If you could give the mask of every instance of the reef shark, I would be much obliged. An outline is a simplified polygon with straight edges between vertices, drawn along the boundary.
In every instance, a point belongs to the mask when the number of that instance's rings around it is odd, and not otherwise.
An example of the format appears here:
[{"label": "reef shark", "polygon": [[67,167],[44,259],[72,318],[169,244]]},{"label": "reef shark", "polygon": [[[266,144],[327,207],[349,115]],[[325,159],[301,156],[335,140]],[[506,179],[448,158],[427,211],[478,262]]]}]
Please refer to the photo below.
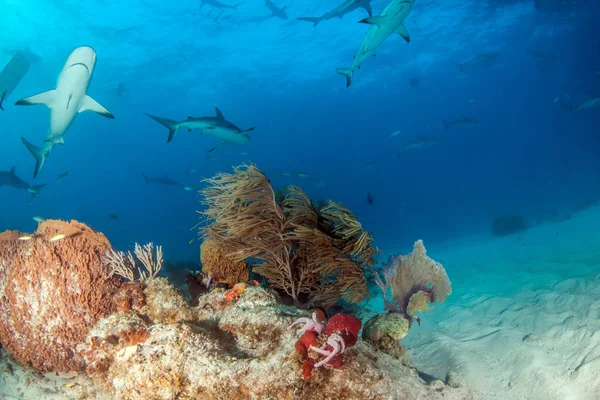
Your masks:
[{"label": "reef shark", "polygon": [[368,13],[371,18],[372,14],[372,9],[370,4],[371,0],[347,0],[332,10],[326,13],[319,17],[303,17],[297,18],[298,20],[305,21],[313,23],[313,27],[316,27],[320,22],[331,19],[336,18],[342,18],[346,14],[351,12],[359,8],[365,9]]},{"label": "reef shark", "polygon": [[147,184],[152,183],[160,185],[169,186],[180,186],[181,184],[171,179],[165,174],[164,173],[163,177],[155,178],[149,177],[142,172],[143,173],[141,173],[145,180],[146,185]]},{"label": "reef shark", "polygon": [[4,110],[3,103],[13,91],[29,69],[30,63],[26,57],[19,52],[16,52],[6,66],[0,72],[0,110]]},{"label": "reef shark", "polygon": [[16,175],[15,170],[15,165],[10,170],[4,171],[0,171],[0,187],[7,186],[12,187],[19,190],[25,190],[32,194],[33,198],[34,197],[39,194],[41,189],[46,186],[46,184],[36,185],[31,185],[20,178]]},{"label": "reef shark", "polygon": [[369,57],[375,55],[377,49],[385,40],[389,36],[393,33],[397,33],[408,42],[410,42],[410,36],[403,22],[410,12],[415,0],[392,0],[385,8],[379,16],[369,17],[364,19],[359,22],[371,25],[360,45],[357,53],[351,66],[344,68],[338,68],[336,72],[346,77],[346,87],[349,87],[352,81],[355,70]]},{"label": "reef shark", "polygon": [[461,116],[461,117],[455,120],[447,121],[442,121],[444,122],[445,130],[447,131],[450,127],[454,126],[463,125],[465,126],[470,125],[479,125],[480,121],[476,119],[464,116]]},{"label": "reef shark", "polygon": [[231,122],[227,121],[220,110],[216,108],[216,117],[190,117],[186,120],[181,121],[177,121],[146,114],[148,116],[169,129],[169,134],[167,142],[171,142],[180,128],[188,129],[189,132],[193,129],[199,129],[203,132],[219,138],[222,141],[207,152],[211,152],[221,145],[225,143],[237,145],[245,145],[250,141],[249,132],[255,129],[254,127],[244,130],[239,128]]},{"label": "reef shark", "polygon": [[50,109],[50,126],[46,143],[42,148],[28,144],[26,140],[21,138],[36,160],[36,167],[34,171],[34,178],[38,175],[46,157],[56,144],[64,144],[64,135],[79,112],[92,111],[108,118],[115,118],[112,114],[95,100],[86,94],[91,80],[96,62],[96,53],[90,46],[83,46],[77,48],[70,54],[59,75],[55,89],[17,101],[16,105],[27,105],[46,104]]},{"label": "reef shark", "polygon": [[568,106],[569,110],[572,111],[579,111],[586,110],[598,107],[600,107],[600,97],[596,97],[598,98],[591,98],[576,106]]},{"label": "reef shark", "polygon": [[276,17],[287,21],[288,17],[284,10],[285,10],[285,6],[280,8],[275,5],[271,0],[265,0],[265,6],[271,11],[271,15],[268,17]]},{"label": "reef shark", "polygon": [[202,9],[204,5],[209,5],[213,7],[213,8],[222,9],[236,9],[240,5],[244,3],[242,2],[238,3],[234,5],[231,5],[225,4],[217,0],[201,0],[199,9]]},{"label": "reef shark", "polygon": [[468,67],[481,64],[485,64],[490,63],[496,60],[499,54],[498,52],[491,52],[487,53],[477,53],[476,56],[464,62],[460,63],[456,63],[459,67],[460,71],[462,72]]}]

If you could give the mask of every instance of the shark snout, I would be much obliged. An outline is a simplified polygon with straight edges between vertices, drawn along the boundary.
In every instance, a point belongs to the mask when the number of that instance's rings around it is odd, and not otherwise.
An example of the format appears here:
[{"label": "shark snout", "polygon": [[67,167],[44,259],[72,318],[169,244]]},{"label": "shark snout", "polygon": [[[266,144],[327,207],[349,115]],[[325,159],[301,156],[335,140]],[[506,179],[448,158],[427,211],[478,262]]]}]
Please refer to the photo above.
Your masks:
[{"label": "shark snout", "polygon": [[82,46],[77,48],[69,55],[66,65],[71,66],[77,64],[82,64],[87,67],[88,71],[93,71],[96,63],[96,53],[92,47],[88,46]]}]

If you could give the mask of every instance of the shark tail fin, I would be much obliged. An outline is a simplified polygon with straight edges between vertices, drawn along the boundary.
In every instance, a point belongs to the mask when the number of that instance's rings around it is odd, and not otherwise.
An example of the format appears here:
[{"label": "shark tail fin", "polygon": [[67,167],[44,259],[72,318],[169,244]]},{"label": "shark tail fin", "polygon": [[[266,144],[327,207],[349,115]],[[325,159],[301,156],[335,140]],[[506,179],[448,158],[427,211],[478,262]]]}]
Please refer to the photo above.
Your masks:
[{"label": "shark tail fin", "polygon": [[340,68],[336,69],[337,74],[338,73],[345,76],[346,78],[346,87],[348,87],[351,85],[354,73],[354,70],[351,68]]},{"label": "shark tail fin", "polygon": [[34,145],[29,142],[23,137],[20,137],[22,141],[27,148],[34,157],[36,161],[36,163],[33,177],[36,178],[42,168],[46,158],[47,154],[44,149]]},{"label": "shark tail fin", "polygon": [[179,129],[178,122],[176,121],[151,115],[147,113],[144,113],[148,116],[157,122],[166,127],[169,129],[169,134],[168,138],[167,143],[171,142],[176,135]]},{"label": "shark tail fin", "polygon": [[143,172],[141,172],[141,175],[144,177],[146,185],[148,185],[149,181],[149,177]]},{"label": "shark tail fin", "polygon": [[298,20],[305,21],[313,23],[313,27],[316,27],[322,20],[322,18],[320,17],[300,17],[296,19]]},{"label": "shark tail fin", "polygon": [[373,11],[372,13],[372,8],[370,2],[370,0],[367,1],[367,2],[362,5],[362,9],[363,7],[368,13],[370,18],[371,16],[372,18]]}]

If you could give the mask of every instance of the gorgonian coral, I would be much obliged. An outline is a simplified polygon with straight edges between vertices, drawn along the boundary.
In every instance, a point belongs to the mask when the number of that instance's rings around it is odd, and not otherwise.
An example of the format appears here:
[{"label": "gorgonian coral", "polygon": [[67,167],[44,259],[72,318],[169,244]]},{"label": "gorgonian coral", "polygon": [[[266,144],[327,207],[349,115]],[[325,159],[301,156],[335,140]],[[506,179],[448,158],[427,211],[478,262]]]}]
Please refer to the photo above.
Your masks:
[{"label": "gorgonian coral", "polygon": [[431,309],[428,303],[437,302],[444,302],[446,298],[451,292],[450,281],[442,265],[436,262],[427,256],[423,242],[420,240],[415,243],[413,252],[407,255],[393,256],[389,258],[388,263],[383,265],[383,281],[378,273],[374,272],[375,282],[381,287],[385,303],[385,309],[403,314],[410,322],[417,312]]},{"label": "gorgonian coral", "polygon": [[231,261],[241,261],[250,258],[262,260],[253,270],[265,277],[272,286],[288,294],[298,306],[316,302],[328,306],[342,299],[352,302],[359,302],[365,298],[367,291],[364,269],[375,262],[373,256],[377,251],[373,246],[372,236],[364,230],[354,214],[339,204],[332,201],[313,203],[301,188],[288,185],[276,193],[267,176],[254,166],[243,166],[234,169],[234,174],[220,174],[207,180],[208,187],[201,191],[206,208],[202,213],[208,224],[200,230],[205,239],[216,241]]}]

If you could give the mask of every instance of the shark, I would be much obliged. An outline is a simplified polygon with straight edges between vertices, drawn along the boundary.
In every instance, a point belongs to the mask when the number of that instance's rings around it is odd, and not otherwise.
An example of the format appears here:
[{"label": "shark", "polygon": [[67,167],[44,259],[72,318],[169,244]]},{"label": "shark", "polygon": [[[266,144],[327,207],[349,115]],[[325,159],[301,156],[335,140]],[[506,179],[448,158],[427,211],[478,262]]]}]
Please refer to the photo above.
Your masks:
[{"label": "shark", "polygon": [[593,108],[600,107],[600,97],[596,97],[598,98],[591,98],[576,106],[568,106],[569,110],[572,111],[579,111],[593,109]]},{"label": "shark", "polygon": [[276,17],[287,21],[288,17],[284,10],[285,10],[285,6],[280,8],[275,5],[271,0],[265,0],[265,6],[271,11],[271,15],[268,17]]},{"label": "shark", "polygon": [[460,71],[463,72],[466,68],[477,65],[483,64],[487,64],[491,63],[495,61],[500,54],[497,52],[490,52],[486,53],[478,53],[472,58],[466,61],[461,63],[457,62],[456,63],[459,67]]},{"label": "shark", "polygon": [[34,178],[38,175],[48,154],[56,144],[64,144],[64,136],[79,112],[92,111],[108,118],[115,119],[111,113],[86,93],[91,81],[96,62],[96,53],[90,46],[82,46],[75,49],[68,57],[59,75],[55,89],[17,101],[15,105],[31,105],[44,104],[50,108],[50,128],[43,147],[28,145],[26,140],[22,138],[23,142],[36,160],[36,166],[34,172]]},{"label": "shark", "polygon": [[124,93],[131,93],[125,88],[125,84],[121,82],[118,85],[113,91],[118,97],[122,97]]},{"label": "shark", "polygon": [[221,9],[233,9],[235,10],[240,5],[244,3],[242,2],[232,5],[225,4],[217,0],[201,0],[199,9],[202,9],[204,5],[209,5],[214,8]]},{"label": "shark", "polygon": [[358,22],[371,25],[360,45],[357,53],[351,66],[349,67],[336,69],[336,72],[346,77],[346,87],[350,86],[353,79],[354,73],[368,57],[374,56],[378,47],[393,33],[397,33],[408,42],[410,42],[410,36],[403,22],[407,17],[413,6],[415,0],[391,0],[379,16],[373,16],[364,19]]},{"label": "shark", "polygon": [[4,110],[3,103],[13,91],[28,71],[30,64],[29,60],[21,53],[17,52],[12,57],[5,67],[0,72],[0,110]]},{"label": "shark", "polygon": [[442,121],[444,122],[445,130],[447,131],[450,127],[455,126],[461,125],[465,126],[472,125],[479,125],[480,121],[476,119],[464,116],[461,116],[461,117],[455,120],[447,121]]},{"label": "shark", "polygon": [[346,0],[341,4],[330,11],[326,13],[319,17],[304,17],[296,18],[299,20],[313,23],[313,27],[316,27],[319,23],[323,21],[328,20],[335,18],[341,18],[345,15],[357,9],[361,8],[365,9],[368,13],[371,18],[372,15],[371,0]]},{"label": "shark", "polygon": [[171,142],[178,132],[180,128],[188,129],[189,132],[193,129],[199,129],[204,133],[212,135],[220,139],[221,142],[206,152],[211,152],[221,145],[225,143],[237,145],[246,145],[250,140],[248,133],[256,128],[254,127],[243,130],[232,123],[226,120],[219,108],[216,108],[216,116],[212,117],[188,117],[188,119],[181,121],[177,121],[151,115],[146,113],[146,115],[153,119],[157,122],[169,129],[169,134],[167,142]]},{"label": "shark", "polygon": [[438,143],[438,137],[420,137],[415,139],[411,142],[401,148],[397,153],[397,158],[402,158],[402,155],[406,152],[415,150],[426,149],[431,147]]},{"label": "shark", "polygon": [[0,187],[5,186],[12,187],[19,190],[23,190],[27,191],[32,194],[32,197],[39,195],[42,188],[46,186],[46,184],[36,185],[31,185],[17,176],[15,170],[15,165],[10,170],[4,171],[0,171]]},{"label": "shark", "polygon": [[171,179],[165,174],[161,177],[155,178],[149,177],[145,174],[143,172],[141,173],[145,180],[146,185],[147,184],[151,183],[160,185],[169,186],[180,186],[181,184]]}]

